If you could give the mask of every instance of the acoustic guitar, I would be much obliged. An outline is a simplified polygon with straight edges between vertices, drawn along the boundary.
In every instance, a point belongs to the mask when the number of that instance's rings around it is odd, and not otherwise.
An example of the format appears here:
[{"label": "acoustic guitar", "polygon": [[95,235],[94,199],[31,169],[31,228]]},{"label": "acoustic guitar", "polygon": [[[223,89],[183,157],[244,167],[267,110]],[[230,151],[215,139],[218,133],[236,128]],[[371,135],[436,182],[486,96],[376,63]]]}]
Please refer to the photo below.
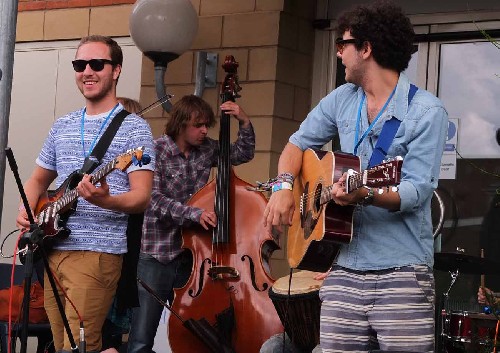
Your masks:
[{"label": "acoustic guitar", "polygon": [[352,239],[352,221],[355,205],[340,206],[332,202],[331,192],[333,185],[344,173],[348,171],[348,177],[346,181],[346,191],[351,192],[361,187],[366,186],[377,188],[379,193],[384,193],[382,188],[397,185],[400,180],[402,161],[400,157],[392,161],[386,162],[361,172],[359,158],[353,155],[338,152],[316,151],[309,149],[304,151],[301,171],[295,180],[293,189],[296,207],[288,234],[287,248],[288,260],[290,267],[306,270],[324,272],[330,269],[342,244],[348,244]]},{"label": "acoustic guitar", "polygon": [[[40,228],[43,232],[41,244],[36,244],[34,248],[34,260],[39,258],[38,252],[35,252],[35,250],[41,245],[47,253],[52,249],[54,242],[67,238],[71,231],[65,226],[71,214],[76,210],[76,201],[78,197],[76,187],[84,176],[78,171],[73,171],[66,179],[56,190],[48,190],[45,196],[42,196],[35,207],[35,220]],[[132,163],[140,165],[144,165],[150,163],[150,156],[143,153],[145,147],[137,147],[139,148],[129,150],[111,160],[91,175],[91,181],[94,185],[114,170],[118,170],[125,171]],[[26,256],[22,250],[26,244],[20,242],[19,246],[20,252],[20,259],[23,264]]]}]

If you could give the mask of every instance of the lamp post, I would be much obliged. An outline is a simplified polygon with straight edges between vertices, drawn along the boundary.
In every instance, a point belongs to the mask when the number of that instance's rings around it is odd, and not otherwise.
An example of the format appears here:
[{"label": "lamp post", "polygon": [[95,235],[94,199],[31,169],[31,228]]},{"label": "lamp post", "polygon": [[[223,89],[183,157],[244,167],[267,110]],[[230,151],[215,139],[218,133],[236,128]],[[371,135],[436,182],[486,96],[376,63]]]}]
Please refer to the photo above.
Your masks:
[{"label": "lamp post", "polygon": [[[190,48],[198,30],[198,15],[189,0],[138,0],[134,6],[130,15],[129,28],[131,36],[137,47],[149,58],[154,62],[155,74],[155,85],[158,98],[164,97],[166,93],[164,78],[168,64],[177,58]],[[215,87],[216,82],[217,53],[197,52],[196,86],[194,94],[201,96],[205,87]],[[162,105],[165,111],[169,112],[172,106],[170,102],[166,101]]]},{"label": "lamp post", "polygon": [[[6,159],[5,148],[7,147],[8,139],[9,122],[11,102],[11,95],[13,76],[13,70],[15,46],[16,30],[18,6],[18,0],[1,0],[0,7],[0,200],[3,200],[5,175]],[[0,205],[0,226],[1,224],[3,206],[3,201]]]}]

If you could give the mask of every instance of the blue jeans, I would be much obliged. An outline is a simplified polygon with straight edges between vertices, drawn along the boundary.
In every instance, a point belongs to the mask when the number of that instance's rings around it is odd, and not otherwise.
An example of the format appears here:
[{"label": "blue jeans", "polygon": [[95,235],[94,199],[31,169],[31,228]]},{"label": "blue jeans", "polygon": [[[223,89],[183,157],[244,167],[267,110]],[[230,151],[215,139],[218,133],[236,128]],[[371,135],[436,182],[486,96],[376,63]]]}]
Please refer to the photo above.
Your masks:
[{"label": "blue jeans", "polygon": [[[163,264],[148,254],[141,253],[139,258],[137,274],[139,278],[155,291],[162,300],[172,302],[173,296],[173,288],[182,287],[187,281],[192,269],[192,254],[188,251],[186,251],[167,264]],[[163,310],[163,306],[156,301],[140,284],[138,287],[140,307],[134,308],[133,311],[131,327],[128,342],[128,353],[151,353],[156,333]]]}]

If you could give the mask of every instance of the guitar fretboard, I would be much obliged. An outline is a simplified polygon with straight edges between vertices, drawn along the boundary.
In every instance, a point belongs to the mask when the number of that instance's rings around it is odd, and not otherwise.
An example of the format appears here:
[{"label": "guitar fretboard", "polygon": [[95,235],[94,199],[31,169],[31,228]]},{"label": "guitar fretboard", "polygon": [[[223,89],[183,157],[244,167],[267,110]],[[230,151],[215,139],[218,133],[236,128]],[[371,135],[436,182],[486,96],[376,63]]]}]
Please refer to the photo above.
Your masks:
[{"label": "guitar fretboard", "polygon": [[[54,214],[58,212],[71,203],[79,196],[75,188],[66,193],[53,204],[53,210]],[[101,179],[108,174],[113,170],[116,164],[116,159],[114,159],[109,162],[103,167],[98,170],[98,171],[91,175],[91,183],[94,185]]]},{"label": "guitar fretboard", "polygon": [[[360,173],[356,173],[348,176],[348,178],[346,182],[347,186],[346,191],[351,192],[365,185],[365,180],[367,171]],[[332,200],[331,190],[333,189],[333,185],[330,185],[322,189],[320,197],[320,204],[322,205],[327,203]]]}]

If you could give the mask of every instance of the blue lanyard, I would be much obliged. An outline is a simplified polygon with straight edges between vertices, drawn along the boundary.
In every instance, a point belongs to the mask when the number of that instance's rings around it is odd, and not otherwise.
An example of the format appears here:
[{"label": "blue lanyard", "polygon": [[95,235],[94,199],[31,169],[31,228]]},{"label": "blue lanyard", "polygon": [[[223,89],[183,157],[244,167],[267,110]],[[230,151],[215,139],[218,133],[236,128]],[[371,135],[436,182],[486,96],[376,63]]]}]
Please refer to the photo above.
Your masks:
[{"label": "blue lanyard", "polygon": [[100,135],[103,129],[106,125],[108,121],[117,107],[119,106],[119,103],[117,103],[108,115],[101,125],[100,129],[98,133],[94,138],[90,147],[89,150],[88,155],[85,151],[84,142],[84,123],[86,111],[86,108],[83,109],[81,119],[81,140],[83,152],[84,157],[88,157],[91,153],[96,143],[97,139]]},{"label": "blue lanyard", "polygon": [[362,108],[365,98],[365,94],[363,94],[358,110],[357,115],[357,120],[355,134],[355,140],[354,155],[357,155],[357,150],[362,141],[363,141],[376,123],[382,115],[393,96],[396,90],[396,86],[380,111],[376,117],[373,121],[369,126],[360,139],[358,141],[359,135],[360,126],[361,118],[361,112]]}]

